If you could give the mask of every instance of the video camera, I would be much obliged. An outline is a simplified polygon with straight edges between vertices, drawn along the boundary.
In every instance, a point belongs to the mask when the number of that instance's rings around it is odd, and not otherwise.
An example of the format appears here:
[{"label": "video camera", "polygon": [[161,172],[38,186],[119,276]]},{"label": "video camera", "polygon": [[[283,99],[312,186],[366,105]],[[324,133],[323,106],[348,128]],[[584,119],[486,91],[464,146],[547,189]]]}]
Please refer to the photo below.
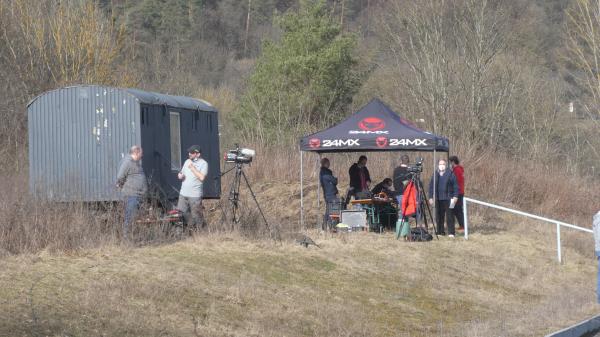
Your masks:
[{"label": "video camera", "polygon": [[417,157],[416,160],[415,165],[411,165],[407,167],[407,170],[409,173],[418,174],[422,173],[423,169],[423,158],[421,157]]},{"label": "video camera", "polygon": [[255,150],[246,148],[240,148],[236,143],[236,149],[227,151],[224,157],[225,162],[230,163],[239,163],[246,164],[251,163],[256,153]]}]

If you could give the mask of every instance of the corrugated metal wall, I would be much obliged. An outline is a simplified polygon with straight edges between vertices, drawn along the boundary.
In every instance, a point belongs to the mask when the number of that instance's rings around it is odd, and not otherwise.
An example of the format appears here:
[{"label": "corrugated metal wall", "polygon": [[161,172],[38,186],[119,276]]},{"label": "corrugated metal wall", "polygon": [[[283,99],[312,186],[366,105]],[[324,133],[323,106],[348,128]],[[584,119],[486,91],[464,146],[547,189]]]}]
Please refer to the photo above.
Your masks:
[{"label": "corrugated metal wall", "polygon": [[60,89],[48,92],[35,99],[28,108],[30,179],[30,191],[35,195],[61,201],[107,201],[120,199],[119,193],[114,186],[119,163],[131,145],[140,143],[140,105],[136,98],[121,89],[97,86],[79,86]]}]

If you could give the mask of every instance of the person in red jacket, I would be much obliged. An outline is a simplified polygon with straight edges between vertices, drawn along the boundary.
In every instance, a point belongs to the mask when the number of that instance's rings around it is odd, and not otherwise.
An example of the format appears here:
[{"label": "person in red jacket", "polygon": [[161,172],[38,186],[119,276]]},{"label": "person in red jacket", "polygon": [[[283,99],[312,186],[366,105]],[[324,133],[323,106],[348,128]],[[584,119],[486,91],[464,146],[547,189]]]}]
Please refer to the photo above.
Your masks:
[{"label": "person in red jacket", "polygon": [[464,169],[459,160],[457,156],[450,156],[449,160],[453,172],[456,178],[459,189],[458,200],[453,210],[452,211],[452,215],[457,219],[459,226],[459,230],[464,228],[463,200],[464,196]]}]

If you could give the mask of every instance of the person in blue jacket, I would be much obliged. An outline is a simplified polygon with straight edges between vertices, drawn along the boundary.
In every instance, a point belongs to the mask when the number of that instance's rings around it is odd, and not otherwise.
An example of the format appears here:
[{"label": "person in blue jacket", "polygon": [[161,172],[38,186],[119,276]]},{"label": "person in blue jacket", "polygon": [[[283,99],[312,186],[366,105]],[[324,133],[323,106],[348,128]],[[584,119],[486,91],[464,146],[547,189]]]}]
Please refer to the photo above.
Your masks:
[{"label": "person in blue jacket", "polygon": [[332,170],[328,168],[330,167],[330,162],[328,158],[323,158],[321,161],[321,166],[319,178],[320,184],[323,190],[324,200],[325,198],[326,209],[324,217],[324,224],[330,224],[330,216],[331,210],[335,205],[340,203],[338,196],[338,191],[337,187],[338,179],[334,176]]},{"label": "person in blue jacket", "polygon": [[[444,229],[444,221],[446,217],[447,219],[448,237],[454,237],[455,231],[454,217],[452,215],[452,211],[453,205],[458,201],[459,190],[456,178],[452,172],[452,171],[447,168],[447,163],[445,159],[440,159],[438,162],[438,168],[432,177],[429,186],[429,201],[432,206],[435,201],[437,230],[437,234],[441,235],[445,235],[446,233]],[[434,176],[435,178],[435,197],[434,194]]]}]

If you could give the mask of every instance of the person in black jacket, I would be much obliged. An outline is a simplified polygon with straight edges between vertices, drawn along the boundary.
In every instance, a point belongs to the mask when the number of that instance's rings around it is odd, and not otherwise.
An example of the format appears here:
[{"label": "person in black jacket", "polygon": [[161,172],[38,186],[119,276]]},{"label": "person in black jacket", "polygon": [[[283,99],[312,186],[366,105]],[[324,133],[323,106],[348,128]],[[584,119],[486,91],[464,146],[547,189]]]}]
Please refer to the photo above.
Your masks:
[{"label": "person in black jacket", "polygon": [[324,223],[329,224],[331,219],[329,215],[330,215],[332,207],[339,205],[338,191],[337,187],[338,179],[334,176],[332,171],[329,169],[330,165],[330,162],[328,158],[323,158],[321,161],[321,167],[319,177],[320,184],[323,190],[324,200],[325,198],[326,209],[324,217]]},{"label": "person in black jacket", "polygon": [[396,191],[392,191],[393,184],[393,180],[390,178],[386,178],[379,183],[373,188],[372,192],[374,196],[383,193],[386,195],[388,203],[384,204],[375,204],[375,210],[378,214],[378,218],[380,219],[380,224],[385,228],[389,228],[391,229],[396,222],[397,218],[397,209],[393,207],[391,202],[394,201],[395,202]]},{"label": "person in black jacket", "polygon": [[396,167],[393,172],[393,183],[394,189],[396,193],[396,197],[398,205],[401,205],[402,201],[402,197],[404,190],[404,188],[410,179],[410,173],[408,172],[409,160],[409,156],[405,154],[401,156],[401,162],[400,166]]},{"label": "person in black jacket", "polygon": [[348,203],[351,196],[355,196],[359,193],[364,192],[369,192],[369,189],[371,182],[369,171],[366,166],[367,162],[367,157],[362,154],[359,158],[358,162],[352,165],[349,170],[350,186],[346,198],[346,203]]},{"label": "person in black jacket", "polygon": [[435,202],[437,226],[437,234],[445,235],[444,226],[445,217],[447,216],[448,237],[454,237],[455,233],[454,217],[452,215],[451,203],[457,203],[459,191],[456,179],[451,170],[447,169],[447,163],[445,159],[440,159],[438,162],[438,170],[434,173],[436,186],[435,197],[433,192],[434,182],[434,176],[432,176],[429,186],[430,205]]},{"label": "person in black jacket", "polygon": [[392,199],[396,196],[396,192],[392,190],[392,179],[390,178],[385,178],[385,179],[376,185],[372,190],[372,195],[376,195],[382,192],[385,193],[388,198]]}]

